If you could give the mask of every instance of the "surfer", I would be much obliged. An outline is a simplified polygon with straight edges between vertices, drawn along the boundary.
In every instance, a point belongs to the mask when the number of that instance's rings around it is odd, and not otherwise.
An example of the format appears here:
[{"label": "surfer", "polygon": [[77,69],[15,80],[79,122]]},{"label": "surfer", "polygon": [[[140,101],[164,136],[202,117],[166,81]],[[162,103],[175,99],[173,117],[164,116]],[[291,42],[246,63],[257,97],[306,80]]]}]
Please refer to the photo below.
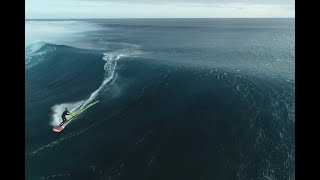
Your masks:
[{"label": "surfer", "polygon": [[66,115],[70,115],[70,113],[66,107],[65,110],[62,114],[61,117],[63,121],[62,122],[60,125],[61,126],[67,121],[66,116]]}]

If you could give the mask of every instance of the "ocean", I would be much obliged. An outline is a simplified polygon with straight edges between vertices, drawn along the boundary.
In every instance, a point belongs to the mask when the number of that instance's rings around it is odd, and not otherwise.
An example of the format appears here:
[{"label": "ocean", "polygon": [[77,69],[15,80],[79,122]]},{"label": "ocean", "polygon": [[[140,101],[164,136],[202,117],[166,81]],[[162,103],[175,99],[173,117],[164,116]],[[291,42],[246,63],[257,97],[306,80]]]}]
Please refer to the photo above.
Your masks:
[{"label": "ocean", "polygon": [[[235,179],[239,180],[258,179],[286,180],[295,178],[295,19],[99,19],[67,20],[25,20],[25,61],[25,177],[30,180],[42,179],[95,180],[101,179],[114,180],[186,180]],[[99,100],[98,104],[94,105],[76,118],[59,134],[51,129],[61,121],[60,116],[65,107],[72,111],[95,100]]]}]

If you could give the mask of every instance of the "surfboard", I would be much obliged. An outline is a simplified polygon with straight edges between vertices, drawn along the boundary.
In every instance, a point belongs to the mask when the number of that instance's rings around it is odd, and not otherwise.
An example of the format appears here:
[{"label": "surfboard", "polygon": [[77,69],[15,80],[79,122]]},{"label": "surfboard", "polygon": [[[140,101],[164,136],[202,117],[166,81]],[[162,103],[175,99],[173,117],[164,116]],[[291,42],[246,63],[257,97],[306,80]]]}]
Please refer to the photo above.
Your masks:
[{"label": "surfboard", "polygon": [[61,132],[70,122],[83,112],[86,111],[86,110],[99,102],[99,100],[95,101],[85,106],[85,107],[74,112],[71,112],[69,116],[68,114],[66,117],[67,120],[62,126],[58,125],[60,126],[55,126],[53,127],[53,131],[57,132]]}]

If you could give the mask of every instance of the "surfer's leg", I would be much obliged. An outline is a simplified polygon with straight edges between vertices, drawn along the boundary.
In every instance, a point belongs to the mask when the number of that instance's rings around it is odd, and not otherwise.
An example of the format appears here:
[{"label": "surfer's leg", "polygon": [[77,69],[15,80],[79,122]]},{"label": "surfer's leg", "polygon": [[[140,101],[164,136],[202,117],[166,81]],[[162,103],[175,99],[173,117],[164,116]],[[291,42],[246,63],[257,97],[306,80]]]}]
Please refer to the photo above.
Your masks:
[{"label": "surfer's leg", "polygon": [[60,127],[61,126],[65,123],[66,119],[65,117],[62,117],[62,122],[60,123]]},{"label": "surfer's leg", "polygon": [[64,124],[67,120],[66,117],[63,117],[63,122]]}]

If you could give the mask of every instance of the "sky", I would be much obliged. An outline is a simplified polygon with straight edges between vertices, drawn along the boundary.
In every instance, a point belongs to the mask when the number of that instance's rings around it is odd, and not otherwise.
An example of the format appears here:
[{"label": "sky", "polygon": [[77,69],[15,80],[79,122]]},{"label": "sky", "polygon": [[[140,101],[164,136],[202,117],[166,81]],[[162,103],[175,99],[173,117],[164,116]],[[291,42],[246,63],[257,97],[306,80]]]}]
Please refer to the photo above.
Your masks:
[{"label": "sky", "polygon": [[295,18],[295,0],[26,0],[25,13],[25,19],[68,19],[97,18]]}]

